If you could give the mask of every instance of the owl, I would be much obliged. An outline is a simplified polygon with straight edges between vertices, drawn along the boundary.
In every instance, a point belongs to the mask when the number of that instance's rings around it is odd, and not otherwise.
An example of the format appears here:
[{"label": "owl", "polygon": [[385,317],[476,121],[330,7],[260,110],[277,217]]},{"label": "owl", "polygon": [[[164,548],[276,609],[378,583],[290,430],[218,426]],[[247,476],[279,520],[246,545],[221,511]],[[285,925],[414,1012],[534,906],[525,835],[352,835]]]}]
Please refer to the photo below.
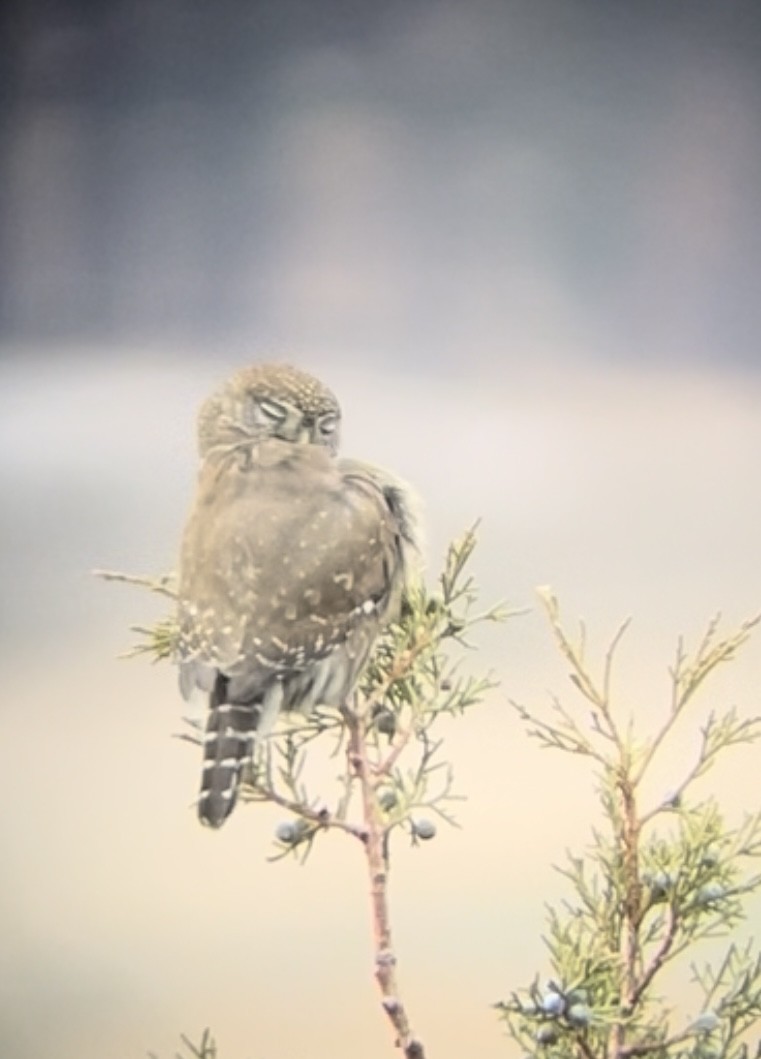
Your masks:
[{"label": "owl", "polygon": [[203,403],[198,418],[198,441],[201,463],[195,498],[183,536],[179,565],[177,657],[181,692],[186,699],[197,687],[209,695],[198,811],[201,822],[218,829],[234,809],[244,764],[252,758],[254,740],[268,735],[281,712],[298,710],[307,713],[318,705],[341,706],[352,692],[383,627],[398,616],[404,592],[420,574],[421,540],[416,500],[407,486],[388,472],[369,464],[338,458],[341,412],[334,394],[317,379],[288,365],[260,364],[240,371]]}]

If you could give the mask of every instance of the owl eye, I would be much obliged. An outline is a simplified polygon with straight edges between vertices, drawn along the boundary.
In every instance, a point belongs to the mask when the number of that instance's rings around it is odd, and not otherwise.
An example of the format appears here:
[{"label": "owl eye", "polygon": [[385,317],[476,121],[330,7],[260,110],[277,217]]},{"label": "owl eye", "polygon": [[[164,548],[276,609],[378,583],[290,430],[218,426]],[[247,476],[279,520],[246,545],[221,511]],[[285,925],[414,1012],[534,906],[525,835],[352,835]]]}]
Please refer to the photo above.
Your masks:
[{"label": "owl eye", "polygon": [[319,427],[322,434],[329,435],[335,432],[338,426],[338,417],[332,413],[328,413],[319,420]]},{"label": "owl eye", "polygon": [[275,401],[265,398],[259,400],[259,407],[266,417],[274,422],[282,422],[287,416],[287,409],[282,405]]}]

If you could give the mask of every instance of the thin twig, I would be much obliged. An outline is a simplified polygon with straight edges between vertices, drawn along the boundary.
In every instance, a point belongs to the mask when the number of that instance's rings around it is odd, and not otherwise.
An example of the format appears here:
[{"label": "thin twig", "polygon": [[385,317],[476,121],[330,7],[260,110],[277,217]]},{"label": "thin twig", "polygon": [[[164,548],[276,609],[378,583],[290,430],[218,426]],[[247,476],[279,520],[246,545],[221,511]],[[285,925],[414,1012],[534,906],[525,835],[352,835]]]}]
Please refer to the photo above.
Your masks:
[{"label": "thin twig", "polygon": [[388,877],[387,834],[380,814],[375,791],[375,778],[368,759],[363,716],[358,710],[347,708],[342,711],[349,734],[348,753],[351,767],[360,787],[366,833],[364,846],[369,877],[375,947],[375,975],[381,994],[381,1004],[397,1035],[397,1045],[406,1059],[426,1059],[422,1043],[413,1035],[407,1013],[399,994],[396,976],[396,957],[393,950],[388,902]]},{"label": "thin twig", "polygon": [[648,964],[640,976],[630,996],[630,1007],[634,1007],[644,995],[656,975],[670,955],[676,935],[679,923],[679,919],[673,905],[669,905],[667,917],[667,929],[659,946],[652,956]]},{"label": "thin twig", "polygon": [[273,803],[314,824],[327,830],[331,828],[344,831],[363,842],[366,842],[366,832],[364,828],[342,819],[324,809],[314,809],[305,805],[302,801],[288,798],[278,793],[269,783],[265,785],[254,782],[243,784],[241,790],[241,796],[244,801],[261,801]]},{"label": "thin twig", "polygon": [[93,576],[109,581],[124,583],[148,589],[153,592],[164,596],[173,600],[177,600],[177,592],[171,587],[174,580],[173,575],[164,575],[158,578],[145,575],[132,575],[116,571],[97,569],[92,571]]}]

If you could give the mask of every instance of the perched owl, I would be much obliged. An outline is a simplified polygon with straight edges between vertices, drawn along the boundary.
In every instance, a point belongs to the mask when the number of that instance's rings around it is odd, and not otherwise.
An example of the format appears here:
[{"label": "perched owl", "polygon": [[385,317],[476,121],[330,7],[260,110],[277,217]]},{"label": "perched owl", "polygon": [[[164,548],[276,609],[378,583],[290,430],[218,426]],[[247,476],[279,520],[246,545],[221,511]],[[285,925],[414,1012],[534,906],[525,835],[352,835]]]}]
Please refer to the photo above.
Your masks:
[{"label": "perched owl", "polygon": [[406,486],[383,470],[355,461],[337,459],[341,410],[334,395],[316,379],[287,365],[263,364],[240,371],[202,405],[197,423],[201,465],[195,501],[184,533],[180,560],[178,605],[180,688],[186,699],[196,686],[210,694],[198,812],[202,823],[219,828],[235,806],[242,766],[252,753],[254,734],[266,735],[281,711],[342,704],[351,692],[383,626],[398,615],[402,594],[419,570],[420,540],[415,502]]}]

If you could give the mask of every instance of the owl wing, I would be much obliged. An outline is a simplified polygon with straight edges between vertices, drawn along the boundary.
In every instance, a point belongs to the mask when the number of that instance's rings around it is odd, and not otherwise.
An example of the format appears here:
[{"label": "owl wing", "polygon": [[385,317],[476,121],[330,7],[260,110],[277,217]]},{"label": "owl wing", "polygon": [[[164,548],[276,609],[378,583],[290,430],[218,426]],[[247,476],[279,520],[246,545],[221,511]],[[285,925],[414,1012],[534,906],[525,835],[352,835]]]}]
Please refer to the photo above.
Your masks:
[{"label": "owl wing", "polygon": [[296,446],[272,440],[262,444],[256,458],[207,461],[202,470],[196,506],[188,523],[182,550],[179,595],[179,654],[183,694],[194,685],[209,688],[217,671],[235,680],[238,696],[257,696],[276,678],[302,671],[348,642],[355,632],[363,630],[363,654],[382,623],[395,615],[404,581],[403,524],[379,481],[353,463],[342,466],[317,446]]}]

